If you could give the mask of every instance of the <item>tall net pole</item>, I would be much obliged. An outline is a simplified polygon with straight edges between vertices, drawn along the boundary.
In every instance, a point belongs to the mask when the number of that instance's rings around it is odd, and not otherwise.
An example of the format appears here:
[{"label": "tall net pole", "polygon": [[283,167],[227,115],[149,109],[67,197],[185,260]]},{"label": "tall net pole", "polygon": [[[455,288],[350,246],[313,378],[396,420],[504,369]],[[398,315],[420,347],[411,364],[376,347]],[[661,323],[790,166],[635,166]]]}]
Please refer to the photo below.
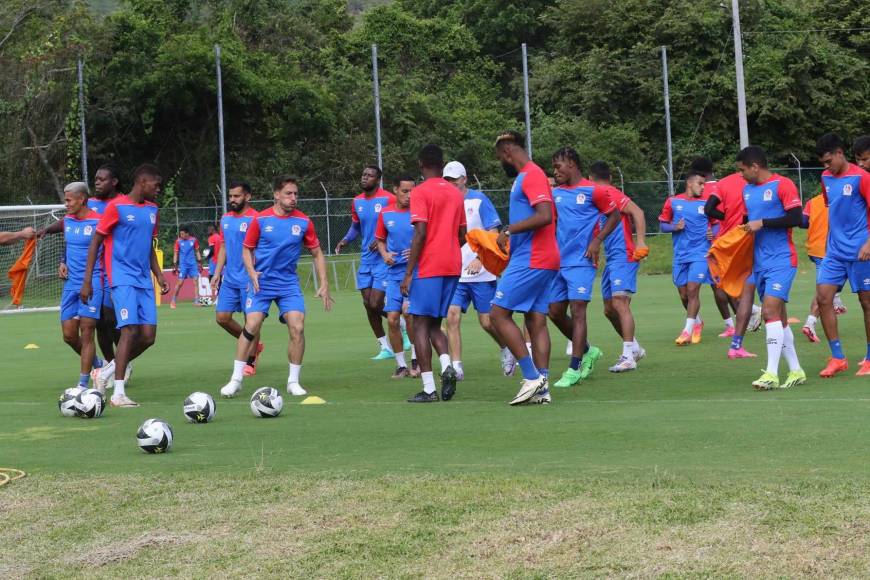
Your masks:
[{"label": "tall net pole", "polygon": [[83,182],[88,183],[88,165],[87,142],[86,131],[85,108],[83,78],[83,60],[79,56],[77,64],[78,100],[79,109],[81,152],[81,169],[82,173],[81,177]]},{"label": "tall net pole", "polygon": [[736,78],[738,109],[738,117],[740,141],[741,150],[749,145],[749,139],[746,106],[745,83],[744,79],[742,39],[739,10],[739,0],[732,0],[732,11]]},{"label": "tall net pole", "polygon": [[[372,44],[372,67],[373,87],[376,143],[377,161],[378,166],[383,172],[382,146],[381,133],[381,119],[380,100],[379,83],[378,60],[378,55],[377,44]],[[383,186],[383,181],[381,178],[381,186]]]},{"label": "tall net pole", "polygon": [[219,154],[220,174],[220,186],[222,210],[224,214],[227,212],[226,170],[224,128],[222,89],[221,46],[216,44],[214,48],[215,52],[216,64],[217,99],[218,119]]},{"label": "tall net pole", "polygon": [[533,156],[532,147],[532,138],[531,129],[530,110],[529,87],[528,60],[527,55],[527,47],[526,43],[522,43],[522,58],[523,76],[524,98],[524,107],[526,131],[526,146],[527,152],[530,158]]},{"label": "tall net pole", "polygon": [[669,197],[675,195],[673,171],[673,155],[671,125],[671,118],[669,102],[669,79],[668,70],[667,51],[666,46],[661,46],[664,102],[667,154],[667,176]]}]

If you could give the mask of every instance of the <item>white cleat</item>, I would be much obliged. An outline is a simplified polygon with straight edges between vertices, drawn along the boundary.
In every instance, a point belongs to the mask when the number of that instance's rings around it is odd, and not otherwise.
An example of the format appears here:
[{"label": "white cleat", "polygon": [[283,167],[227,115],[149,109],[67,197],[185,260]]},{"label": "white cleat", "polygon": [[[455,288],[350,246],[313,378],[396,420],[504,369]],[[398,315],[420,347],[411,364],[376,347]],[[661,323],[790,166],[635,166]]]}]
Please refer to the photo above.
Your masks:
[{"label": "white cleat", "polygon": [[646,353],[645,349],[641,347],[639,350],[633,351],[633,355],[635,363],[639,362],[641,360],[645,357]]},{"label": "white cleat", "polygon": [[634,359],[625,357],[620,357],[619,361],[613,366],[608,369],[610,372],[617,373],[627,372],[632,371],[637,369],[637,365]]},{"label": "white cleat", "polygon": [[544,390],[540,390],[529,399],[526,404],[550,404],[552,400],[549,388],[545,387],[544,386]]},{"label": "white cleat", "polygon": [[288,383],[287,384],[287,390],[288,394],[295,396],[303,396],[307,394],[307,391],[297,382]]},{"label": "white cleat", "polygon": [[502,368],[504,376],[511,376],[516,372],[517,362],[508,348],[504,348],[501,353],[501,360]]},{"label": "white cleat", "polygon": [[115,395],[110,399],[110,403],[112,407],[125,408],[132,408],[139,407],[140,405],[125,395]]},{"label": "white cleat", "polygon": [[509,404],[513,406],[522,404],[527,402],[537,394],[543,394],[543,391],[547,389],[547,379],[542,375],[533,380],[523,380],[520,390],[514,398]]},{"label": "white cleat", "polygon": [[223,397],[228,398],[232,398],[238,395],[241,391],[242,383],[239,381],[232,380],[227,384],[221,388],[220,392]]},{"label": "white cleat", "polygon": [[93,378],[95,388],[104,394],[107,388],[115,386],[114,385],[115,362],[113,360],[102,367]]}]

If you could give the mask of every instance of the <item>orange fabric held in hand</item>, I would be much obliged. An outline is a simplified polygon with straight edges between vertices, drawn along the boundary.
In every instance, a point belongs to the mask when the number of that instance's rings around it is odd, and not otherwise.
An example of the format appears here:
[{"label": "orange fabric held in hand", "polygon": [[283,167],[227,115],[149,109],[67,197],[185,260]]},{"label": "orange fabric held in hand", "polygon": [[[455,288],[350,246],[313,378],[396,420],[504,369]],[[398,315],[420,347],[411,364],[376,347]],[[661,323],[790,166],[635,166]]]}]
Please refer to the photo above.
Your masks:
[{"label": "orange fabric held in hand", "polygon": [[649,256],[649,247],[643,248],[636,248],[633,255],[633,258],[638,261],[645,259]]},{"label": "orange fabric held in hand", "polygon": [[16,306],[20,306],[22,302],[27,280],[27,274],[33,257],[35,253],[36,243],[36,239],[31,239],[26,241],[21,255],[8,271],[8,277],[12,281],[12,285],[10,293],[12,298],[12,304]]},{"label": "orange fabric held in hand", "polygon": [[707,255],[709,267],[714,283],[731,297],[739,297],[742,293],[746,279],[752,271],[753,263],[754,236],[740,227],[735,227],[715,240]]},{"label": "orange fabric held in hand", "polygon": [[[471,248],[477,255],[484,267],[493,274],[500,275],[507,266],[509,259],[509,254],[501,251],[497,243],[498,233],[479,229],[470,231],[466,234],[466,240]],[[510,241],[508,238],[508,252]]]}]

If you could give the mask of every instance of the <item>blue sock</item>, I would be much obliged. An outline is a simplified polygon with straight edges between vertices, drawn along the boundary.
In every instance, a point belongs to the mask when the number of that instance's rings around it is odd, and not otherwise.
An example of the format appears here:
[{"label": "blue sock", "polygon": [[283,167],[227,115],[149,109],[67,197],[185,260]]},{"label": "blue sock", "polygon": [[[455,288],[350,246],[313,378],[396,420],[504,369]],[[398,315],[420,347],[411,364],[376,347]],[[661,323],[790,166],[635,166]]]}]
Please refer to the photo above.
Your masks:
[{"label": "blue sock", "polygon": [[80,376],[78,384],[84,387],[87,387],[89,383],[89,374],[80,374]]},{"label": "blue sock", "polygon": [[833,358],[840,359],[844,359],[845,357],[840,340],[830,340],[829,343]]},{"label": "blue sock", "polygon": [[529,380],[536,380],[541,375],[535,366],[530,355],[527,355],[518,361],[524,379]]},{"label": "blue sock", "polygon": [[870,360],[870,343],[868,343],[867,346],[867,353],[865,357],[865,360]]},{"label": "blue sock", "polygon": [[582,360],[582,357],[576,357],[572,356],[570,362],[569,367],[573,370],[578,370]]},{"label": "blue sock", "polygon": [[744,337],[741,335],[733,335],[731,343],[731,349],[738,350],[742,347]]},{"label": "blue sock", "polygon": [[93,361],[92,366],[93,364],[93,368],[101,368],[104,366],[105,362],[104,360],[95,355]]},{"label": "blue sock", "polygon": [[549,373],[547,368],[540,368],[542,369],[538,369],[541,376],[548,377]]}]

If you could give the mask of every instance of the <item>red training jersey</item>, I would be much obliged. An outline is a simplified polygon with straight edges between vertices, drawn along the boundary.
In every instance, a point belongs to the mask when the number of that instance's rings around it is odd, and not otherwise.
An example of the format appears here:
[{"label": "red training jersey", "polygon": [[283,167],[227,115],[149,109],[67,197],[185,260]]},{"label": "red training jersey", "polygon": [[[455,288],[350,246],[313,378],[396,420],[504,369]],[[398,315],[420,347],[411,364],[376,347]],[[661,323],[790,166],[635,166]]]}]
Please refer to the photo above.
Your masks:
[{"label": "red training jersey", "polygon": [[725,214],[725,218],[721,221],[717,236],[721,236],[742,223],[746,212],[743,197],[743,190],[747,183],[740,173],[734,173],[714,182],[705,183],[704,196],[716,197],[720,202],[719,209]]},{"label": "red training jersey", "polygon": [[427,233],[425,242],[420,254],[417,269],[417,277],[422,278],[445,276],[460,276],[462,263],[461,250],[459,242],[459,229],[466,225],[463,195],[456,187],[440,177],[427,179],[412,190],[410,207],[411,215],[411,223],[427,222]]}]

